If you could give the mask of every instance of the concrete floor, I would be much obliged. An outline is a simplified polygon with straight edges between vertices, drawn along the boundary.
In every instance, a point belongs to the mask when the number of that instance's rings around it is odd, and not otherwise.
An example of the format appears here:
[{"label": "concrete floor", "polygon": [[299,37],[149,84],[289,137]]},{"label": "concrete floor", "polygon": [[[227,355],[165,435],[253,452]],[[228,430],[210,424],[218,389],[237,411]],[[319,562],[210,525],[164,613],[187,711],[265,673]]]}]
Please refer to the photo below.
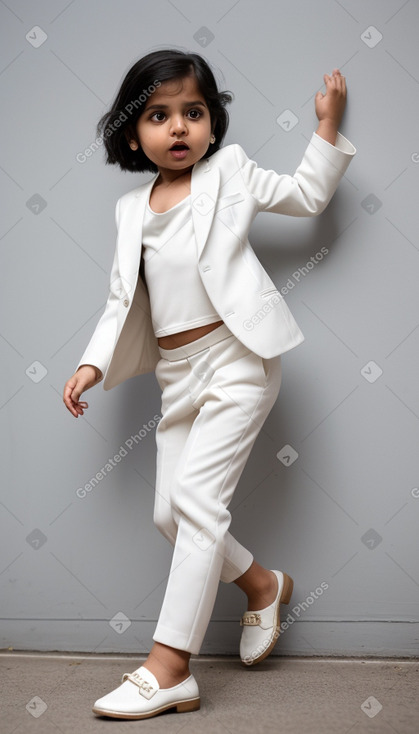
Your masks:
[{"label": "concrete floor", "polygon": [[49,654],[1,651],[0,656],[1,705],[0,734],[22,734],[28,732],[47,734],[116,734],[143,731],[171,734],[265,734],[282,732],[289,734],[360,734],[368,732],[383,734],[419,734],[419,660],[334,658],[270,657],[253,668],[245,668],[237,658],[198,656],[192,658],[190,667],[200,686],[201,710],[189,713],[168,712],[144,721],[124,721],[95,716],[90,709],[95,700],[118,686],[123,673],[132,671],[141,665],[146,656]]}]

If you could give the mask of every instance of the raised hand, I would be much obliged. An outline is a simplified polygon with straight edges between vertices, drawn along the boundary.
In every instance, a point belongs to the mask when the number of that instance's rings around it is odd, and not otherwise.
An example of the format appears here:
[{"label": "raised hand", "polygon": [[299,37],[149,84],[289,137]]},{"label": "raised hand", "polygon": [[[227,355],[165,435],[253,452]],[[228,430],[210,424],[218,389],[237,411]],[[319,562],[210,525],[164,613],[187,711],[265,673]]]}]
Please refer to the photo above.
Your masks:
[{"label": "raised hand", "polygon": [[346,79],[338,69],[334,69],[331,76],[324,74],[324,82],[326,86],[326,92],[324,95],[320,90],[315,96],[315,110],[319,121],[327,121],[334,125],[337,131],[339,126],[345,109],[347,92],[346,87]]}]

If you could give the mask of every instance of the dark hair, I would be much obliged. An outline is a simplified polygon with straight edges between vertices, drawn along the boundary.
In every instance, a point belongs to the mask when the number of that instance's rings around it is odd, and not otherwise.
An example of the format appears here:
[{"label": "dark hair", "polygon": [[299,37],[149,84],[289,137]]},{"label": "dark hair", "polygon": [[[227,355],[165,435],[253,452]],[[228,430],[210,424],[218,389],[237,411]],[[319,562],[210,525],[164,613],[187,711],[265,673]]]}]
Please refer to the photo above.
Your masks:
[{"label": "dark hair", "polygon": [[233,100],[233,95],[228,92],[219,92],[213,73],[208,64],[200,55],[172,49],[166,49],[149,53],[134,64],[125,77],[110,110],[102,117],[97,125],[97,134],[103,141],[106,151],[106,164],[118,164],[123,171],[140,172],[150,171],[154,173],[158,171],[157,165],[145,155],[140,145],[137,151],[132,151],[127,140],[133,139],[137,140],[136,123],[144,111],[145,103],[150,95],[164,82],[194,75],[199,89],[209,108],[211,123],[211,129],[215,136],[215,142],[209,145],[205,158],[211,155],[219,149],[228,127],[229,117],[225,105]]}]

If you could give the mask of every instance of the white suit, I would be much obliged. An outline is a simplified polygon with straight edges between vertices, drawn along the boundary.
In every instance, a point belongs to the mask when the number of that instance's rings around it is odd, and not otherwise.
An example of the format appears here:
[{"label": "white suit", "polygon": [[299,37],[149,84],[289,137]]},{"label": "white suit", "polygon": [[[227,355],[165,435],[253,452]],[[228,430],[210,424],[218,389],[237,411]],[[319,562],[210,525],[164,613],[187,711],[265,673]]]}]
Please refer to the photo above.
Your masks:
[{"label": "white suit", "polygon": [[313,216],[324,210],[356,150],[340,133],[334,147],[314,133],[294,177],[260,169],[238,145],[229,145],[193,166],[191,180],[191,208],[200,276],[212,304],[224,323],[201,338],[168,351],[159,347],[152,328],[148,292],[139,271],[142,246],[142,225],[145,207],[156,178],[119,198],[116,209],[118,236],[107,305],[79,364],[93,364],[103,371],[106,390],[137,374],[154,370],[162,392],[162,417],[156,429],[157,459],[154,522],[175,549],[154,641],[198,654],[210,619],[220,579],[231,583],[249,569],[254,556],[229,533],[231,517],[228,507],[255,440],[278,395],[282,377],[281,354],[302,342],[304,337],[279,293],[250,246],[247,236],[252,221],[259,210],[301,216]]},{"label": "white suit", "polygon": [[[193,166],[191,178],[191,201],[199,270],[206,291],[217,312],[233,334],[246,346],[261,357],[270,358],[287,351],[301,343],[304,337],[285,302],[256,256],[248,240],[248,231],[256,214],[263,211],[299,216],[316,216],[326,207],[356,151],[354,146],[338,132],[335,147],[314,133],[294,176],[260,168],[237,144],[227,145],[208,158],[200,160]],[[117,243],[110,279],[110,292],[105,310],[76,369],[83,364],[94,364],[104,373],[104,389],[108,390],[135,375],[153,371],[160,357],[157,341],[152,328],[148,292],[139,271],[142,248],[142,224],[145,207],[158,173],[148,182],[122,196],[116,206]]]}]

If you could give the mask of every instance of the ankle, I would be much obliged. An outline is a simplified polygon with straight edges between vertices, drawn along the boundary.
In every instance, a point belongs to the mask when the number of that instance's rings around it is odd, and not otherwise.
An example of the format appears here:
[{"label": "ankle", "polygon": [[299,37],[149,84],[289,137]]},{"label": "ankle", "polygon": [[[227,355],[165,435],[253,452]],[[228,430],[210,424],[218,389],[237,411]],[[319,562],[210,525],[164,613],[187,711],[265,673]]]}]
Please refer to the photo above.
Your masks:
[{"label": "ankle", "polygon": [[190,653],[164,645],[160,643],[155,643],[152,648],[145,663],[145,667],[155,670],[159,670],[163,673],[174,678],[185,677],[189,674],[189,667]]},{"label": "ankle", "polygon": [[166,672],[173,677],[178,677],[189,672],[189,665],[188,661],[177,659],[170,656],[165,656],[163,657],[150,653],[145,663],[146,667],[148,667],[148,663],[154,667]]},{"label": "ankle", "polygon": [[277,578],[270,570],[264,569],[253,580],[252,586],[246,590],[247,598],[269,596],[277,587]]},{"label": "ankle", "polygon": [[278,584],[276,576],[271,571],[267,571],[266,574],[262,574],[257,584],[247,593],[248,603],[248,608],[250,611],[254,611],[265,608],[273,602],[276,596],[278,588]]}]

